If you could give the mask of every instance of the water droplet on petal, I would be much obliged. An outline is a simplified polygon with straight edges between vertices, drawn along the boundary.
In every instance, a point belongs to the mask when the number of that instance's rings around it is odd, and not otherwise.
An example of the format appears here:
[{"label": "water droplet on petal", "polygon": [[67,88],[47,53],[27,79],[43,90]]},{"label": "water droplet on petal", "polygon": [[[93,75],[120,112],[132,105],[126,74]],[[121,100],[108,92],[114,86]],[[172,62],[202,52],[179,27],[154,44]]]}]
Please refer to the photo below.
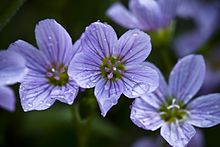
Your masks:
[{"label": "water droplet on petal", "polygon": [[48,39],[51,40],[53,38],[50,36],[48,36]]},{"label": "water droplet on petal", "polygon": [[135,37],[139,34],[135,33],[134,32],[133,37]]},{"label": "water droplet on petal", "polygon": [[52,105],[50,103],[46,103],[46,105],[50,107]]},{"label": "water droplet on petal", "polygon": [[137,83],[137,85],[136,83],[132,89],[132,95],[135,96],[139,96],[143,94],[148,91],[149,87],[146,83]]},{"label": "water droplet on petal", "polygon": [[28,103],[28,107],[33,107],[33,104],[32,103]]}]

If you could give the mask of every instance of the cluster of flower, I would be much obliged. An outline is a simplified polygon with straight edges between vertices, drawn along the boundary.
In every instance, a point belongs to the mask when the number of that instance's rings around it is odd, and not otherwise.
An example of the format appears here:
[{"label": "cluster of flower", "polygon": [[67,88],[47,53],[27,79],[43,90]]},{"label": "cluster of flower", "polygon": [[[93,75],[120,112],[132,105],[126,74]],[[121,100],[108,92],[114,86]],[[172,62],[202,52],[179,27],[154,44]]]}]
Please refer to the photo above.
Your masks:
[{"label": "cluster of flower", "polygon": [[81,88],[91,88],[95,87],[94,92],[101,111],[101,115],[105,116],[111,107],[117,104],[118,100],[122,94],[129,98],[135,98],[131,108],[131,113],[130,117],[134,124],[141,128],[154,131],[161,128],[161,135],[170,145],[179,147],[187,145],[196,132],[193,126],[204,128],[211,127],[220,123],[220,94],[218,93],[202,96],[192,99],[201,87],[205,76],[205,61],[201,55],[188,55],[179,60],[171,72],[168,85],[159,69],[151,63],[145,61],[151,51],[151,43],[149,35],[137,29],[154,30],[168,25],[175,15],[179,0],[160,1],[148,0],[130,0],[130,6],[131,12],[126,10],[122,5],[118,3],[114,5],[106,12],[122,25],[131,29],[125,33],[118,39],[114,29],[109,25],[98,21],[93,23],[87,27],[79,39],[73,45],[71,38],[65,29],[53,19],[48,19],[40,21],[35,28],[36,39],[39,50],[25,41],[19,40],[11,44],[7,50],[0,52],[0,73],[1,81],[0,94],[1,92],[0,106],[13,111],[15,100],[13,92],[5,85],[21,82],[19,92],[22,107],[24,111],[39,110],[44,110],[48,108],[57,100],[71,105],[76,97],[80,86]]}]

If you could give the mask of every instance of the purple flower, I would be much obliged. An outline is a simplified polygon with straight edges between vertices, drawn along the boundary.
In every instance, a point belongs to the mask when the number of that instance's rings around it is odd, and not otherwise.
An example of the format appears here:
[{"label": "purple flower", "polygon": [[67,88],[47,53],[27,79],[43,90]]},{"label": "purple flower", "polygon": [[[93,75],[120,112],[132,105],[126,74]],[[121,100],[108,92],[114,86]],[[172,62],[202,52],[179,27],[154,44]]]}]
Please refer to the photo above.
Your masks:
[{"label": "purple flower", "polygon": [[14,111],[15,109],[15,103],[16,101],[15,96],[13,92],[10,88],[5,85],[8,85],[13,84],[21,80],[27,72],[27,70],[25,66],[25,61],[23,57],[18,54],[14,52],[10,51],[6,50],[8,51],[0,51],[0,93],[1,94],[0,99],[0,107],[1,107],[9,111]]},{"label": "purple flower", "polygon": [[196,132],[193,126],[204,128],[211,127],[220,123],[220,95],[219,93],[202,96],[192,99],[194,95],[198,92],[203,82],[205,74],[205,65],[203,57],[200,55],[190,55],[180,59],[173,69],[169,78],[169,85],[167,85],[162,75],[158,70],[160,77],[160,86],[154,93],[142,95],[139,99],[137,97],[132,105],[130,118],[136,125],[144,129],[153,131],[161,128],[160,133],[163,138],[172,146],[183,146],[187,145],[190,140],[195,134]]},{"label": "purple flower", "polygon": [[175,17],[176,13],[177,6],[178,6],[181,0],[130,0],[129,3],[129,9],[131,10],[127,10],[122,4],[118,3],[118,2],[112,5],[107,11],[107,15],[113,20],[122,26],[129,29],[133,28],[137,28],[150,31],[157,30],[161,28],[166,27],[172,20]]},{"label": "purple flower", "polygon": [[217,26],[218,22],[218,17],[219,17],[217,9],[213,4],[204,4],[198,1],[194,0],[195,1],[189,0],[185,0],[178,8],[177,15],[182,18],[189,19],[189,18],[193,19],[194,23],[195,23],[196,27],[195,29],[179,35],[174,41],[174,45],[177,50],[177,54],[180,56],[184,56],[191,53],[195,52],[197,50],[208,40],[215,30]]},{"label": "purple flower", "polygon": [[10,50],[16,51],[25,57],[27,61],[26,67],[30,70],[21,82],[20,89],[20,93],[21,103],[24,111],[39,110],[43,110],[48,108],[57,100],[68,104],[72,104],[78,92],[79,87],[72,78],[72,75],[68,74],[67,71],[69,67],[70,62],[78,50],[80,45],[80,41],[77,41],[73,47],[72,42],[70,37],[64,28],[53,19],[46,19],[38,23],[35,29],[35,33],[38,46],[40,50],[36,49],[35,47],[24,41],[20,40],[17,41],[10,46]]},{"label": "purple flower", "polygon": [[82,88],[89,88],[96,87],[94,92],[96,97],[103,116],[105,116],[108,111],[113,105],[117,104],[119,98],[122,93],[129,98],[133,98],[145,93],[154,91],[158,86],[158,75],[156,71],[150,67],[146,66],[143,61],[145,60],[150,53],[151,49],[150,37],[145,33],[141,31],[137,30],[132,30],[128,31],[118,39],[116,34],[112,27],[108,25],[98,22],[96,22],[87,27],[83,37],[81,41],[83,52],[79,54],[73,59],[68,71]]},{"label": "purple flower", "polygon": [[[133,147],[170,147],[170,145],[164,143],[161,137],[159,136],[155,136],[157,137],[143,137],[136,141],[132,146]],[[198,129],[195,131],[197,131],[196,134],[195,134],[187,145],[186,147],[202,147],[206,146],[204,144],[204,136],[202,132]]]}]

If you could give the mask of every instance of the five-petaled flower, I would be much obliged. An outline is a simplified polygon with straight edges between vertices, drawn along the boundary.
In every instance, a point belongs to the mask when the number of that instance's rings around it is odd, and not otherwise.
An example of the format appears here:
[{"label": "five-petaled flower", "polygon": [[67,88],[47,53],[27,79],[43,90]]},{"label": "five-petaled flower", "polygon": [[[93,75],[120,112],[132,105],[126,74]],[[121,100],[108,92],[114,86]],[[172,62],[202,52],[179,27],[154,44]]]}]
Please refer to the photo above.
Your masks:
[{"label": "five-petaled flower", "polygon": [[20,97],[22,106],[24,111],[37,110],[43,110],[48,108],[57,100],[68,104],[72,104],[78,92],[79,87],[72,78],[72,75],[69,75],[67,72],[70,62],[78,50],[79,42],[76,42],[73,46],[71,38],[64,28],[54,20],[50,19],[46,19],[38,23],[35,29],[35,33],[38,46],[40,50],[36,49],[35,47],[24,41],[20,40],[17,41],[8,48],[21,54],[27,61],[26,66],[29,70],[27,74],[21,82],[20,89]]},{"label": "five-petaled flower", "polygon": [[107,11],[107,15],[113,20],[122,26],[129,29],[134,28],[139,28],[139,29],[151,31],[160,29],[167,26],[172,20],[176,15],[176,11],[179,4],[181,0],[130,0],[129,3],[129,7],[130,11],[129,11],[121,4],[117,2],[110,7]]},{"label": "five-petaled flower", "polygon": [[169,144],[173,146],[180,147],[185,146],[195,134],[196,132],[193,126],[204,128],[211,127],[220,123],[220,95],[219,93],[202,96],[192,99],[197,92],[200,88],[203,82],[205,73],[205,65],[203,57],[200,55],[190,55],[183,58],[177,63],[173,69],[169,78],[169,85],[167,85],[162,75],[157,68],[160,78],[160,84],[158,89],[154,92],[150,94],[146,94],[141,96],[140,98],[136,98],[132,105],[130,118],[136,125],[144,129],[153,131],[161,127],[160,132],[162,136]]},{"label": "five-petaled flower", "polygon": [[15,104],[16,100],[13,92],[10,88],[5,85],[8,85],[13,84],[20,81],[24,77],[27,72],[27,68],[25,66],[25,59],[20,55],[15,52],[9,51],[10,50],[6,50],[4,51],[0,51],[0,93],[0,107],[10,111],[14,111],[15,109]]},{"label": "five-petaled flower", "polygon": [[82,53],[79,53],[72,61],[70,65],[68,73],[72,75],[74,79],[81,87],[85,88],[89,88],[96,87],[94,92],[96,97],[103,116],[105,116],[108,111],[113,105],[117,104],[119,98],[122,93],[126,96],[130,98],[137,97],[145,93],[154,91],[158,86],[159,81],[158,75],[156,71],[150,67],[145,65],[143,61],[145,60],[150,53],[151,49],[150,37],[145,33],[136,29],[128,31],[124,34],[118,40],[115,32],[111,26],[100,22],[96,22],[87,27],[81,40],[82,48]]}]

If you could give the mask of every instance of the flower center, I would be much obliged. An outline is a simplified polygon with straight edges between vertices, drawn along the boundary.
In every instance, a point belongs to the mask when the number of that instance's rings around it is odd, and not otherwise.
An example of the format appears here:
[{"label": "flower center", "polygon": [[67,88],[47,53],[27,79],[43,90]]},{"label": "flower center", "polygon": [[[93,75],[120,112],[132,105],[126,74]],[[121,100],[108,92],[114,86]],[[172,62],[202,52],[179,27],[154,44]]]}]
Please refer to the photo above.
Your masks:
[{"label": "flower center", "polygon": [[57,86],[62,86],[66,85],[67,82],[68,84],[69,77],[67,73],[67,67],[62,64],[58,65],[53,64],[47,71],[46,76],[50,84]]},{"label": "flower center", "polygon": [[168,99],[166,103],[162,104],[159,110],[161,119],[165,121],[166,122],[170,122],[168,123],[175,122],[177,120],[181,120],[185,118],[186,117],[186,113],[184,104],[180,101],[179,101],[176,99]]},{"label": "flower center", "polygon": [[118,57],[107,57],[103,59],[103,63],[101,67],[101,72],[102,76],[108,80],[114,80],[112,81],[122,78],[124,70],[125,70],[124,65],[122,61],[120,61]]}]

